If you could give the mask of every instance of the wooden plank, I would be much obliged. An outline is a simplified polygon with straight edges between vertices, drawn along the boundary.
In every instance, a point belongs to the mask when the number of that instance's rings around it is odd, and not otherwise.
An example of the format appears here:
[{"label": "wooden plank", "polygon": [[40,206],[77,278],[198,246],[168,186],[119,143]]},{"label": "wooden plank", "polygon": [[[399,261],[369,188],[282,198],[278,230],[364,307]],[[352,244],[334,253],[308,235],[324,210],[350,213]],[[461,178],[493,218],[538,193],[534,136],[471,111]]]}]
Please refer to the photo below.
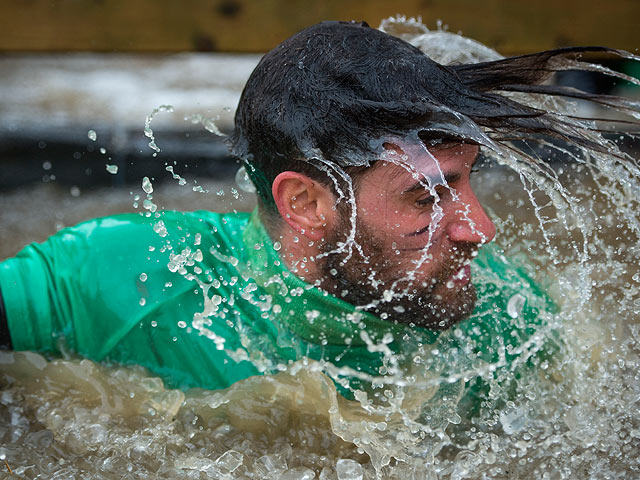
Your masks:
[{"label": "wooden plank", "polygon": [[371,0],[367,1],[349,0],[108,0],[3,0],[0,6],[0,51],[65,51],[152,52],[200,51],[259,52],[268,50],[287,37],[306,26],[326,19],[363,20],[376,27],[381,19],[401,13],[407,16],[421,16],[429,28],[435,28],[436,20],[441,18],[453,32],[459,31],[509,55],[569,45],[600,44],[635,51],[640,45],[635,22],[640,16],[640,2],[633,0],[614,0],[604,3],[599,0],[481,0]]}]

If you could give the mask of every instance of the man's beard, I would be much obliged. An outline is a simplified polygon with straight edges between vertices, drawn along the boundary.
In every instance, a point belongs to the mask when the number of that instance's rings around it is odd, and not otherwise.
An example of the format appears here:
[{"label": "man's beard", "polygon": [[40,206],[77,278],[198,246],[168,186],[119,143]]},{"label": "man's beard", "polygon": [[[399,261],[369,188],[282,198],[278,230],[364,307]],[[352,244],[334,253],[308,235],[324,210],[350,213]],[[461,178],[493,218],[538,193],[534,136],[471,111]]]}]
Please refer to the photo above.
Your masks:
[{"label": "man's beard", "polygon": [[[462,266],[465,260],[469,260],[476,249],[475,245],[465,244],[457,246],[456,250],[430,278],[420,278],[418,271],[414,280],[408,278],[408,269],[388,258],[396,253],[385,252],[384,243],[373,231],[363,224],[359,222],[356,235],[356,240],[368,258],[367,263],[355,250],[347,262],[343,264],[346,253],[331,253],[318,261],[322,278],[321,287],[338,297],[356,306],[371,305],[366,310],[382,318],[399,323],[434,329],[446,329],[457,323],[469,315],[473,310],[477,297],[475,288],[470,282],[462,287],[447,288],[447,283]],[[329,252],[336,249],[340,242],[343,242],[351,227],[341,215],[341,222],[327,240],[325,251]],[[384,300],[383,293],[394,285],[394,296],[389,300]]]}]

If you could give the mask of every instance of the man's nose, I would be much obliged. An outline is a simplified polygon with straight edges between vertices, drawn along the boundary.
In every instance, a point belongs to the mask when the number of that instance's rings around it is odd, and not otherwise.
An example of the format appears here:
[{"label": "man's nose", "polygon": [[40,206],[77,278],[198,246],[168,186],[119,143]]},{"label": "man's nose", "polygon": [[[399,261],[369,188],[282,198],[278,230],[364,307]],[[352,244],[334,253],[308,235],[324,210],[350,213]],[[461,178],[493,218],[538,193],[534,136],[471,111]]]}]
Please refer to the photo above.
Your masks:
[{"label": "man's nose", "polygon": [[461,199],[453,205],[450,220],[447,224],[447,235],[452,242],[461,242],[479,244],[489,243],[495,237],[496,231],[494,223],[488,216],[477,198],[474,194],[470,194]]}]

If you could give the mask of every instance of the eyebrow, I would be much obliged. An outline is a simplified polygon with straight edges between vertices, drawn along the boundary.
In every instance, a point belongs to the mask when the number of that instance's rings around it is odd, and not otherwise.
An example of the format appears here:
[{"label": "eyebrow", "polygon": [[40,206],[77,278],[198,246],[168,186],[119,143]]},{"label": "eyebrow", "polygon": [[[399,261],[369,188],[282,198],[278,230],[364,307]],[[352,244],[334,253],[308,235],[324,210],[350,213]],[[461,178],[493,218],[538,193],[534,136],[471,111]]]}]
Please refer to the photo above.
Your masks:
[{"label": "eyebrow", "polygon": [[[412,193],[419,190],[424,190],[424,181],[417,181],[408,188],[403,191],[402,194]],[[454,172],[456,173],[448,173],[444,175],[445,183],[450,184],[456,182],[460,177],[460,173]],[[429,185],[435,185],[439,183],[440,177],[426,177],[427,183]]]}]

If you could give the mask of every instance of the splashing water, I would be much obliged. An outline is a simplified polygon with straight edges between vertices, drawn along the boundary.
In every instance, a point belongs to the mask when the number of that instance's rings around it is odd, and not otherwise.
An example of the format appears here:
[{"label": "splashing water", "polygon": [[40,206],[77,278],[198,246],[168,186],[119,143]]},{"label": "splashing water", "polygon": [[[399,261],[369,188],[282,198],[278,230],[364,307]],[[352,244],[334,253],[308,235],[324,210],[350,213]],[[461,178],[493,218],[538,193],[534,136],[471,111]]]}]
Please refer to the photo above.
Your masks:
[{"label": "splashing water", "polygon": [[157,114],[161,112],[165,112],[170,113],[174,111],[173,106],[169,105],[161,105],[156,108],[146,117],[144,127],[144,135],[150,139],[148,146],[154,151],[153,156],[155,157],[160,152],[160,148],[156,144],[154,134],[151,128],[151,123],[154,118]]},{"label": "splashing water", "polygon": [[244,191],[248,193],[255,193],[256,191],[255,187],[251,181],[248,175],[244,166],[239,168],[235,176],[235,181],[239,188]]},{"label": "splashing water", "polygon": [[[640,171],[637,161],[599,133],[593,123],[573,119],[574,107],[566,101],[541,99],[532,94],[525,101],[576,125],[586,126],[588,138],[609,150],[607,155],[542,139],[540,149],[517,150],[492,141],[480,130],[464,130],[464,136],[482,144],[485,167],[473,177],[474,188],[497,226],[495,255],[536,281],[549,295],[536,295],[509,270],[490,269],[481,253],[472,266],[479,294],[495,311],[464,327],[454,327],[427,342],[418,337],[375,337],[362,328],[358,334],[368,352],[382,357],[382,372],[356,371],[333,359],[282,361],[263,348],[258,337],[242,338],[252,362],[271,375],[249,378],[221,391],[193,390],[185,393],[169,388],[139,367],[115,368],[69,357],[52,361],[30,352],[1,354],[0,459],[9,462],[16,476],[53,475],[136,478],[314,478],[327,479],[392,478],[456,479],[473,478],[630,478],[640,476],[640,279],[638,261]],[[441,220],[439,187],[454,196],[464,217],[468,209],[445,180],[437,160],[413,132],[406,137],[422,150],[425,167],[408,162],[408,157],[385,151],[383,161],[406,170],[435,198],[428,239],[413,268],[401,280],[385,286],[380,304],[410,295],[416,272],[428,261],[434,232]],[[419,21],[393,19],[382,26],[425,49],[439,62],[496,60],[498,54],[473,41],[443,31],[429,32]],[[326,161],[319,152],[310,152],[309,159],[333,180],[338,200],[347,207],[350,231],[329,255],[341,255],[343,263],[368,256],[358,241],[358,204],[348,172]],[[190,325],[207,336],[207,325],[228,300],[207,295],[214,282],[196,274],[203,252],[195,245],[174,245],[169,268],[192,280],[203,292],[204,310]],[[284,330],[275,304],[260,296],[241,254],[226,257],[214,247],[211,253],[237,271],[235,282],[247,282],[242,295]],[[419,174],[427,165],[440,171],[429,179]],[[142,185],[150,203],[153,186],[146,176]],[[145,132],[158,152],[149,124],[156,111],[145,122]],[[308,311],[308,322],[324,322],[318,311]],[[501,305],[495,292],[501,288],[509,293]],[[245,190],[246,174],[237,173],[238,184]],[[167,234],[161,219],[155,229],[163,237]],[[466,118],[451,128],[468,128]],[[222,349],[225,339],[210,337]],[[393,350],[396,341],[402,342],[402,351]],[[559,158],[552,166],[546,158]]]},{"label": "splashing water", "polygon": [[193,124],[200,124],[209,132],[222,137],[226,136],[218,127],[216,123],[219,119],[219,116],[213,117],[207,117],[203,115],[199,114],[192,114],[192,115],[185,117],[185,121],[189,121]]}]

